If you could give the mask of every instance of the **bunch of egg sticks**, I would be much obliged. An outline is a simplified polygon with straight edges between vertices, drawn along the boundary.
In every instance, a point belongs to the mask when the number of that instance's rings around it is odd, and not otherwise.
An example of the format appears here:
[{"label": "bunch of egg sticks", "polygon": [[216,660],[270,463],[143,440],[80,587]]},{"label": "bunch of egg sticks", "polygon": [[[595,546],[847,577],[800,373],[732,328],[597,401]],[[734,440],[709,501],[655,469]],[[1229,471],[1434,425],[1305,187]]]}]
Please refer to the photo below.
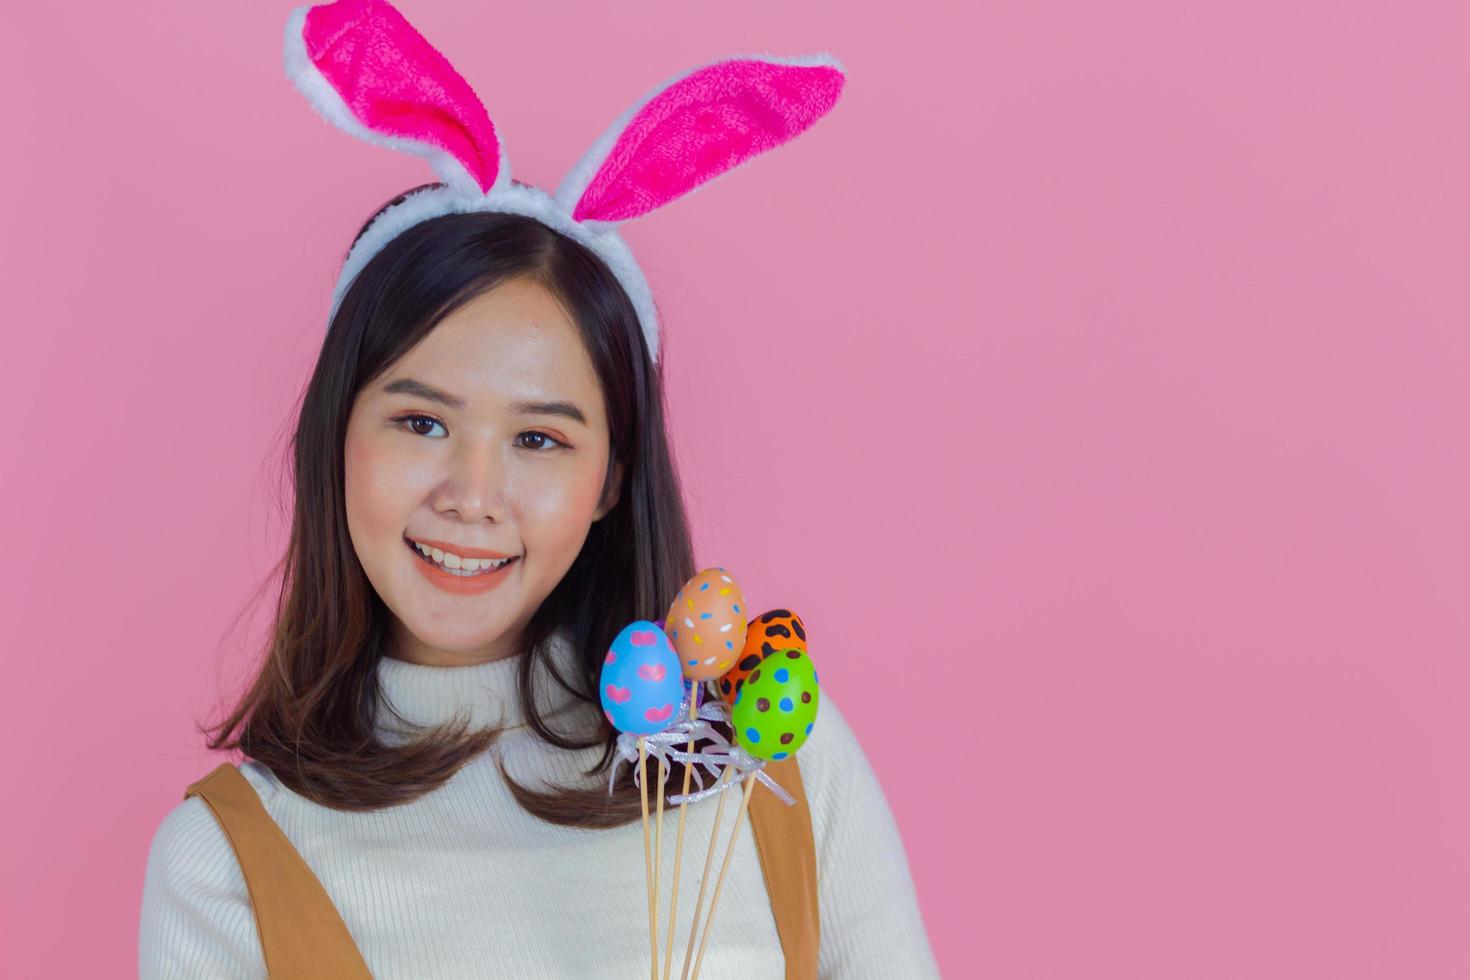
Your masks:
[{"label": "bunch of egg sticks", "polygon": [[[671,741],[674,708],[688,700],[688,739],[683,755],[694,756],[696,728],[706,684],[714,680],[727,705],[742,764],[724,766],[719,782],[718,800],[680,978],[698,980],[722,890],[757,781],[747,763],[760,767],[793,754],[811,733],[818,703],[817,675],[807,654],[804,624],[787,609],[772,610],[747,623],[742,592],[723,567],[703,569],[683,586],[663,621],[635,621],[618,634],[606,656],[600,681],[603,709],[610,723],[626,737],[636,736],[648,903],[651,980],[670,980],[690,780],[695,763],[685,763],[662,972],[659,968],[659,911],[665,786],[669,773],[665,750],[681,743]],[[702,935],[699,926],[731,775],[739,769],[745,784],[735,823],[712,894]],[[658,765],[656,802],[651,822],[647,771],[651,754]],[[649,738],[662,734],[657,751],[649,751]]]}]

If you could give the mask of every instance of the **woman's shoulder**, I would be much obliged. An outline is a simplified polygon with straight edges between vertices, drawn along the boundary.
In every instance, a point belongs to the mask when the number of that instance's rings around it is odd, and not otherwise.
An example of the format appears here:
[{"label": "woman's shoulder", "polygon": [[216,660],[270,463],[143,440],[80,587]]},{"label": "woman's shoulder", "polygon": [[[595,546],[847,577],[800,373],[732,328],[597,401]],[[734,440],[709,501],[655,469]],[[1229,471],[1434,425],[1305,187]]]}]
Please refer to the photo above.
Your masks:
[{"label": "woman's shoulder", "polygon": [[143,886],[139,939],[139,976],[146,978],[190,976],[264,976],[249,890],[229,838],[206,800],[195,794],[173,805],[160,819],[150,843]]},{"label": "woman's shoulder", "polygon": [[[176,888],[191,880],[214,882],[217,886],[227,884],[230,869],[239,874],[238,862],[229,839],[211,807],[202,796],[194,795],[183,799],[165,813],[156,828],[150,846],[148,858],[148,877],[162,885]],[[240,886],[245,885],[241,875]]]},{"label": "woman's shoulder", "polygon": [[821,914],[820,974],[837,976],[937,978],[938,973],[919,909],[903,841],[893,816],[891,805],[859,739],[828,690],[823,688],[813,732],[798,754],[803,788],[810,807],[817,858]]},{"label": "woman's shoulder", "polygon": [[[161,856],[172,856],[179,853],[196,851],[213,856],[234,855],[228,839],[209,805],[201,795],[190,795],[167,811],[156,828],[151,850],[158,851]],[[235,766],[265,805],[272,803],[282,787],[268,768],[253,761],[246,761]]]},{"label": "woman's shoulder", "polygon": [[[155,894],[203,900],[209,897],[248,897],[248,889],[230,838],[204,797],[196,794],[188,796],[172,806],[162,817],[153,834],[148,853],[145,888],[154,888]],[[282,788],[267,766],[247,760],[236,767],[264,804],[272,803]]]},{"label": "woman's shoulder", "polygon": [[228,839],[209,806],[202,797],[194,796],[182,800],[167,811],[156,828],[150,848],[149,863],[171,871],[197,867],[201,858],[218,858],[232,853]]},{"label": "woman's shoulder", "polygon": [[869,769],[868,760],[854,731],[829,690],[822,689],[816,720],[811,734],[797,755],[804,791],[813,801],[841,795],[845,786]]}]

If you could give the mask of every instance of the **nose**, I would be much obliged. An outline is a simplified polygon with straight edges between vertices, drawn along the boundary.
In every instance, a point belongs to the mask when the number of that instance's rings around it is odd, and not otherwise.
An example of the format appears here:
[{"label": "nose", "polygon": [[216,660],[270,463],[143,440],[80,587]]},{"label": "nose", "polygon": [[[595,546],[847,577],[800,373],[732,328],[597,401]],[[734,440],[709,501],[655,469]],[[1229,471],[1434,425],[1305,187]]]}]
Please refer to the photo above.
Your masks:
[{"label": "nose", "polygon": [[506,504],[506,470],[505,461],[494,443],[484,440],[462,440],[451,455],[449,469],[436,489],[434,504],[436,510],[457,517],[461,522],[469,524],[479,523],[488,518],[497,523],[504,521]]}]

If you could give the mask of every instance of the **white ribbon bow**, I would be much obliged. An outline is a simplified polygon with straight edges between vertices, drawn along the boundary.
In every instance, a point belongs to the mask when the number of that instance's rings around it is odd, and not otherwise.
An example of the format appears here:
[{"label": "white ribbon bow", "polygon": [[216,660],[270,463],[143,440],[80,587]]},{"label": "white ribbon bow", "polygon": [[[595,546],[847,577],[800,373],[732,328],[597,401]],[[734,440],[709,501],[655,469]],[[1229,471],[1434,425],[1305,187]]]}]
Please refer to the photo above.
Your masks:
[{"label": "white ribbon bow", "polygon": [[[673,716],[679,720],[659,732],[644,736],[626,732],[620,733],[616,743],[617,757],[610,770],[608,793],[612,793],[622,761],[634,763],[634,784],[641,786],[641,768],[636,765],[639,759],[639,739],[643,740],[647,756],[660,760],[660,772],[665,780],[671,770],[670,761],[677,761],[692,766],[692,773],[701,788],[696,792],[665,797],[670,805],[695,802],[726,791],[751,777],[764,784],[786,805],[795,805],[795,800],[765,772],[766,761],[752,756],[737,744],[733,744],[708,723],[715,721],[730,723],[730,708],[719,700],[701,701],[693,719],[689,718],[690,698],[699,684],[687,684],[685,693]],[[718,780],[714,786],[705,788],[700,765],[707,768],[712,776],[719,777],[727,767],[735,769],[734,778]],[[702,739],[715,743],[700,751],[692,752],[677,748]]]}]

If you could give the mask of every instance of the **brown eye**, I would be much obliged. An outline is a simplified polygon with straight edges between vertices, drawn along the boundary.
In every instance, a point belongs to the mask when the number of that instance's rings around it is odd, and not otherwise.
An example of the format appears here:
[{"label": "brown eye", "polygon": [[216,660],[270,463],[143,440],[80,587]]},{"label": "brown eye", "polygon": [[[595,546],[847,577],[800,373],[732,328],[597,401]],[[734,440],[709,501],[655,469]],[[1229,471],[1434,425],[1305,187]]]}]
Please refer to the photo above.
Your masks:
[{"label": "brown eye", "polygon": [[431,432],[432,428],[426,430],[419,427],[420,424],[425,424],[430,427],[437,425],[443,426],[437,419],[423,415],[408,415],[398,417],[394,421],[402,424],[406,423],[408,430],[414,434],[426,436]]},{"label": "brown eye", "polygon": [[543,450],[555,447],[560,447],[565,445],[548,434],[536,431],[530,431],[521,434],[521,437],[528,437],[532,439],[541,441],[526,447],[537,450]]}]

